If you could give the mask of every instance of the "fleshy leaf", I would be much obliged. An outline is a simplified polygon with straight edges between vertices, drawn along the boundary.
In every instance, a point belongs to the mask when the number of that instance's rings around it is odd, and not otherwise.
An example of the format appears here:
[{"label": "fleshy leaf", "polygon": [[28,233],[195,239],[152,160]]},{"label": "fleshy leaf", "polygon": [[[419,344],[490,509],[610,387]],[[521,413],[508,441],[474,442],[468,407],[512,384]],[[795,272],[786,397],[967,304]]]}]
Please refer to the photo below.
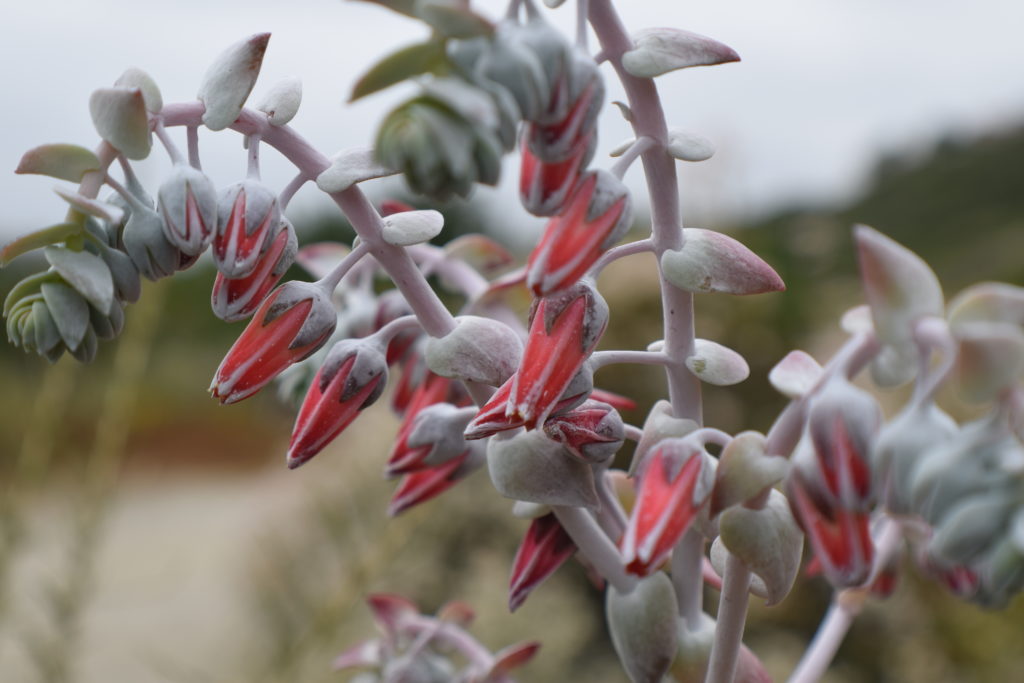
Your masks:
[{"label": "fleshy leaf", "polygon": [[372,147],[343,150],[332,158],[331,166],[322,172],[316,179],[317,186],[324,192],[331,193],[344,191],[356,183],[371,179],[393,175],[399,172],[378,162]]},{"label": "fleshy leaf", "polygon": [[640,580],[631,592],[622,595],[610,584],[606,592],[606,619],[616,653],[633,682],[654,683],[662,680],[671,665],[677,650],[677,634],[679,619],[677,602],[672,582],[662,571]]},{"label": "fleshy leaf", "polygon": [[113,282],[110,270],[100,257],[85,251],[73,251],[63,247],[49,246],[43,251],[46,259],[68,284],[105,315],[109,313],[113,300]]},{"label": "fleshy leaf", "polygon": [[686,358],[685,362],[688,369],[704,382],[718,386],[730,386],[744,381],[749,375],[749,367],[744,358],[737,352],[724,346],[708,340],[696,339],[694,353]]},{"label": "fleshy leaf", "polygon": [[89,305],[82,296],[68,285],[58,282],[44,282],[40,288],[43,297],[50,312],[62,339],[69,349],[77,349],[81,344],[89,328]]},{"label": "fleshy leaf", "polygon": [[76,209],[83,213],[109,222],[118,226],[124,218],[124,212],[117,206],[94,199],[88,198],[76,192],[70,191],[62,187],[55,187],[54,192]]},{"label": "fleshy leaf", "polygon": [[91,117],[99,135],[130,159],[139,160],[147,157],[151,148],[151,141],[145,100],[141,90],[136,88],[113,87],[98,89],[92,93],[89,104]]},{"label": "fleshy leaf", "polygon": [[768,606],[778,604],[787,595],[795,580],[799,569],[803,546],[803,535],[792,516],[785,496],[773,489],[766,505],[762,510],[754,510],[741,506],[732,507],[722,513],[719,524],[720,538],[724,546],[741,560],[761,581],[752,583],[752,592],[766,599]]},{"label": "fleshy leaf", "polygon": [[302,94],[302,81],[297,77],[287,77],[276,83],[264,96],[257,107],[259,111],[266,113],[271,124],[277,126],[285,125],[291,121],[297,113],[301,104]]},{"label": "fleshy leaf", "polygon": [[549,439],[540,431],[521,432],[510,438],[492,437],[488,443],[487,452],[488,469],[493,483],[500,494],[508,498],[544,504],[596,508],[598,504],[592,467],[570,456],[561,445]]},{"label": "fleshy leaf", "polygon": [[434,39],[405,47],[387,56],[370,68],[354,85],[349,100],[351,102],[399,83],[414,76],[432,72],[443,64],[446,59],[445,43],[441,40]]},{"label": "fleshy leaf", "polygon": [[150,75],[141,69],[133,67],[126,70],[115,82],[115,86],[137,89],[141,91],[146,108],[149,112],[157,113],[163,109],[163,101],[161,93],[157,85]]},{"label": "fleshy leaf", "polygon": [[992,400],[1008,387],[1013,386],[1024,372],[1024,333],[1019,326],[1006,323],[989,323],[975,322],[961,325],[956,332],[959,347],[956,358],[956,375],[960,392],[965,399],[972,402],[984,402]]},{"label": "fleshy leaf", "polygon": [[724,449],[719,459],[719,465],[716,471],[716,484],[712,495],[711,512],[714,514],[736,504],[752,499],[767,487],[772,486],[782,480],[788,471],[788,460],[781,456],[767,455],[764,435],[753,431],[747,431],[736,435]]},{"label": "fleshy leaf", "polygon": [[415,210],[392,214],[383,219],[382,236],[385,242],[398,246],[409,246],[429,241],[440,233],[444,225],[444,216],[436,210]]},{"label": "fleshy leaf", "polygon": [[788,354],[772,368],[768,376],[769,381],[775,389],[784,395],[792,399],[799,398],[815,387],[822,375],[822,368],[813,357],[803,351],[795,350]]},{"label": "fleshy leaf", "polygon": [[367,2],[385,7],[394,11],[411,17],[415,17],[415,6],[418,0],[361,0]]},{"label": "fleshy leaf", "polygon": [[484,17],[469,9],[469,3],[459,3],[441,0],[416,0],[415,5],[415,14],[446,38],[454,38],[465,39],[489,35],[494,32],[494,25]]},{"label": "fleshy leaf", "polygon": [[851,335],[861,333],[873,332],[874,326],[872,320],[870,307],[866,304],[862,304],[854,307],[846,311],[842,316],[840,320],[840,328],[845,332]]},{"label": "fleshy leaf", "polygon": [[950,326],[955,330],[962,325],[974,322],[1005,322],[1019,325],[1024,324],[1024,288],[1003,283],[986,282],[974,285],[962,291],[948,305],[948,318]]},{"label": "fleshy leaf", "polygon": [[677,69],[739,61],[739,56],[734,50],[712,39],[685,30],[669,28],[650,28],[639,31],[634,37],[634,48],[622,54],[622,64],[626,71],[635,76],[643,78],[657,76]]},{"label": "fleshy leaf", "polygon": [[70,236],[80,234],[83,228],[75,223],[61,223],[35,231],[14,239],[3,246],[0,250],[0,266],[7,265],[15,258],[20,255],[45,246],[66,240]]},{"label": "fleshy leaf", "polygon": [[221,53],[204,75],[197,95],[206,107],[202,120],[209,129],[215,131],[227,128],[238,118],[253,87],[259,74],[264,54],[270,37],[270,33],[260,33],[249,37],[231,46]]},{"label": "fleshy leaf", "polygon": [[428,367],[435,373],[444,377],[467,380],[497,386],[503,384],[517,369],[523,350],[523,343],[520,338],[511,328],[497,320],[472,316],[458,316],[454,329],[444,337],[428,339],[424,355]]},{"label": "fleshy leaf", "polygon": [[694,228],[683,229],[685,241],[683,248],[677,251],[665,251],[661,259],[661,266],[666,278],[678,288],[695,293],[719,292],[740,295],[754,294],[784,290],[785,286],[776,272],[753,252],[736,240],[722,233]]},{"label": "fleshy leaf", "polygon": [[709,159],[714,155],[715,149],[713,143],[705,137],[679,129],[669,129],[667,148],[669,155],[678,160],[693,162],[699,162]]},{"label": "fleshy leaf", "polygon": [[912,324],[922,316],[943,316],[943,297],[941,287],[934,273],[922,259],[907,248],[869,227],[860,225],[855,228],[862,283],[880,342],[900,347],[912,341]]},{"label": "fleshy leaf", "polygon": [[22,157],[14,173],[21,174],[39,174],[73,182],[80,182],[86,172],[100,169],[100,161],[92,151],[80,146],[69,144],[46,144],[28,150]]}]

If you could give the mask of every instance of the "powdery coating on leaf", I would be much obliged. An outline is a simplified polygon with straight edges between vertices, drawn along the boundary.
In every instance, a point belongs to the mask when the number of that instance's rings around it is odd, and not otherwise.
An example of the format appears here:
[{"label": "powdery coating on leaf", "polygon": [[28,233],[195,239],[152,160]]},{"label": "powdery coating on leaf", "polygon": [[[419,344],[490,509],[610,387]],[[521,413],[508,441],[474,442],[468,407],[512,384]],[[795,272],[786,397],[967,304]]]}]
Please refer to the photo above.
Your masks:
[{"label": "powdery coating on leaf", "polygon": [[288,77],[278,82],[266,93],[257,106],[258,110],[266,113],[271,124],[277,126],[285,125],[291,121],[297,113],[301,104],[302,94],[302,83],[299,77]]},{"label": "powdery coating on leaf", "polygon": [[115,86],[139,89],[142,94],[147,110],[153,113],[159,113],[163,107],[163,100],[159,88],[150,75],[141,69],[134,67],[130,67],[115,82]]},{"label": "powdery coating on leaf", "polygon": [[733,350],[711,341],[696,338],[693,355],[687,357],[685,362],[688,369],[695,375],[703,381],[718,386],[730,386],[744,381],[749,375],[749,366],[740,354]]},{"label": "powdery coating on leaf", "polygon": [[366,180],[394,175],[399,172],[378,162],[373,147],[342,150],[332,158],[331,166],[322,172],[316,179],[317,186],[324,192],[331,193],[344,191],[353,185]]},{"label": "powdery coating on leaf", "polygon": [[440,234],[444,224],[444,216],[436,210],[415,210],[393,214],[383,219],[382,236],[385,242],[398,246],[410,246],[428,241]]},{"label": "powdery coating on leaf", "polygon": [[672,582],[666,574],[659,572],[638,581],[633,591],[627,594],[620,594],[611,584],[606,591],[606,619],[616,653],[632,681],[650,683],[661,681],[671,665],[677,650],[677,634],[679,626],[678,606]]},{"label": "powdery coating on leaf", "polygon": [[741,243],[722,233],[694,228],[683,229],[685,241],[683,248],[677,251],[664,251],[661,260],[661,268],[667,280],[678,288],[695,293],[719,292],[740,295],[745,295],[779,291],[783,291],[785,287],[780,277],[771,267]]},{"label": "powdery coating on leaf", "polygon": [[712,142],[703,136],[679,129],[673,128],[669,129],[668,142],[666,148],[670,156],[679,160],[693,162],[700,162],[711,158],[715,152],[715,148]]},{"label": "powdery coating on leaf", "polygon": [[427,341],[424,356],[428,367],[437,374],[445,377],[467,380],[497,386],[503,384],[517,369],[523,350],[523,342],[513,330],[499,321],[473,316],[459,316],[456,320],[456,327],[443,338],[432,338]]},{"label": "powdery coating on leaf", "polygon": [[747,431],[735,436],[725,448],[719,459],[711,506],[713,515],[731,506],[752,499],[767,487],[772,486],[784,478],[788,470],[788,460],[781,456],[771,456],[766,453],[765,436],[757,432]]},{"label": "powdery coating on leaf", "polygon": [[44,253],[47,260],[68,284],[105,315],[110,312],[113,301],[114,288],[110,270],[100,257],[85,251],[76,252],[66,248],[50,246],[45,248]]},{"label": "powdery coating on leaf", "polygon": [[626,71],[635,76],[643,78],[657,76],[674,70],[697,66],[712,65],[736,61],[740,59],[735,51],[721,43],[701,35],[680,29],[666,28],[649,28],[638,31],[634,37],[634,48],[622,55],[622,64]]},{"label": "powdery coating on leaf", "polygon": [[813,357],[803,351],[795,350],[788,354],[772,368],[768,376],[769,381],[776,390],[791,399],[795,399],[808,393],[819,381],[823,372],[822,368]]},{"label": "powdery coating on leaf", "polygon": [[124,218],[124,212],[119,207],[95,199],[91,199],[77,193],[61,187],[55,187],[54,192],[76,209],[83,213],[109,222],[118,226]]},{"label": "powdery coating on leaf", "polygon": [[859,225],[854,229],[862,282],[865,294],[880,341],[899,346],[911,339],[913,322],[924,316],[942,317],[944,304],[941,287],[935,274],[921,258],[905,247],[870,227]]},{"label": "powdery coating on leaf", "polygon": [[90,150],[73,144],[49,144],[39,146],[25,152],[15,170],[17,174],[39,174],[73,182],[80,182],[85,173],[99,169],[100,165],[99,158]]},{"label": "powdery coating on leaf", "polygon": [[97,131],[101,137],[125,155],[128,159],[139,160],[147,157],[151,147],[150,131],[144,97],[138,88],[111,87],[98,89],[91,94],[89,105],[91,118]]},{"label": "powdery coating on leaf", "polygon": [[1015,324],[974,322],[962,324],[956,333],[959,342],[955,372],[960,395],[967,401],[978,403],[993,400],[1006,389],[1013,386],[1024,372],[1024,331]]},{"label": "powdery coating on leaf", "polygon": [[487,462],[492,482],[500,494],[508,498],[549,505],[595,508],[599,505],[595,488],[592,467],[571,457],[560,444],[553,442],[539,431],[521,432],[510,438],[492,437],[487,445]]},{"label": "powdery coating on leaf", "polygon": [[803,546],[803,535],[792,516],[785,496],[773,489],[765,507],[759,511],[740,506],[733,507],[722,513],[719,525],[721,541],[726,548],[740,559],[761,581],[752,583],[751,591],[766,599],[768,606],[776,605],[784,599],[793,585],[799,569]]},{"label": "powdery coating on leaf", "polygon": [[209,129],[215,131],[225,129],[237,119],[258,77],[265,51],[270,37],[269,32],[254,35],[231,46],[221,53],[207,71],[200,86],[197,96],[204,104],[206,108],[202,121]]},{"label": "powdery coating on leaf", "polygon": [[960,326],[974,322],[1005,322],[1019,325],[1024,324],[1024,288],[1004,283],[987,282],[971,286],[959,293],[948,305],[948,320],[955,333]]}]

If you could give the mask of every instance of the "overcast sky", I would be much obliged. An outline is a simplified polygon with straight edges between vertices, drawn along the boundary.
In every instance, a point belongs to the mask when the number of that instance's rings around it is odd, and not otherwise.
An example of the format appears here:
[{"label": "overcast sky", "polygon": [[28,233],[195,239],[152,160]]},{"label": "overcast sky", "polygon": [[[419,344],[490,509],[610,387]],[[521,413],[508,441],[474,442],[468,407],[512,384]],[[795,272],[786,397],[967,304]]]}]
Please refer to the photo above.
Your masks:
[{"label": "overcast sky", "polygon": [[[670,122],[712,138],[719,151],[713,160],[684,169],[682,189],[688,224],[702,224],[728,212],[760,212],[793,201],[834,201],[854,194],[880,151],[918,148],[944,133],[971,135],[1024,121],[1024,3],[1019,0],[724,0],[700,3],[677,0],[631,0],[619,2],[627,27],[674,26],[708,35],[738,50],[742,63],[675,72],[658,79]],[[97,143],[86,107],[91,90],[112,83],[127,66],[141,66],[157,80],[167,101],[191,100],[208,63],[227,45],[258,30],[273,33],[255,98],[282,76],[299,75],[304,83],[304,104],[293,124],[326,153],[370,142],[382,114],[403,92],[385,92],[351,106],[343,103],[357,75],[378,56],[425,36],[425,27],[373,5],[337,0],[203,0],[154,3],[135,0],[37,0],[6,4],[0,31],[2,106],[0,110],[0,169],[13,169],[25,148],[49,142]],[[57,180],[0,172],[0,196],[5,201],[0,233],[7,236],[61,220],[66,208],[50,190]],[[204,137],[204,161],[218,183],[229,184],[245,171],[238,136],[228,132]],[[602,121],[602,151],[625,138],[628,130],[613,109]],[[542,221],[503,211],[501,217],[539,231]],[[549,13],[558,24],[572,24],[573,2]],[[475,3],[488,16],[498,17],[504,4],[488,0]],[[315,206],[315,192],[307,188],[297,199],[296,208]],[[291,173],[270,167],[267,178],[276,185],[287,181]],[[142,171],[156,182],[157,166]]]}]

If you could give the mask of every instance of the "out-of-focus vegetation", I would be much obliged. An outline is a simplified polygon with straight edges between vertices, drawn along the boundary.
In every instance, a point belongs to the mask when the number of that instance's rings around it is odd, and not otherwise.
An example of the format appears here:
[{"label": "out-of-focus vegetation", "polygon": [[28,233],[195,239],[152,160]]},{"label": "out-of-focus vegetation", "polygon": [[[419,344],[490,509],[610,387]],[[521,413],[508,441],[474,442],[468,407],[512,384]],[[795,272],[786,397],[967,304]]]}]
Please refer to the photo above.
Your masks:
[{"label": "out-of-focus vegetation", "polygon": [[[601,599],[576,563],[562,569],[513,616],[506,614],[504,593],[512,556],[527,523],[509,516],[510,503],[499,498],[481,472],[439,498],[392,521],[383,516],[392,486],[379,477],[395,423],[383,400],[315,461],[286,477],[310,484],[299,500],[283,503],[269,495],[246,539],[231,538],[245,558],[230,568],[248,601],[244,618],[222,634],[225,654],[217,661],[201,662],[182,652],[182,662],[161,665],[165,680],[330,681],[330,655],[366,635],[372,625],[361,599],[374,590],[403,593],[429,611],[454,598],[472,602],[481,616],[474,633],[494,648],[533,637],[546,643],[523,681],[624,681],[603,629]],[[838,314],[860,301],[849,226],[867,222],[917,251],[935,268],[950,295],[979,278],[1024,283],[1024,129],[968,142],[946,141],[914,159],[896,156],[882,162],[862,199],[838,210],[795,209],[729,231],[777,268],[789,291],[745,299],[713,295],[698,299],[698,334],[738,349],[751,363],[751,378],[737,388],[706,390],[707,423],[727,430],[766,429],[783,404],[764,379],[771,366],[793,347],[824,354],[838,340]],[[283,469],[282,448],[293,418],[269,393],[223,409],[205,397],[206,386],[221,357],[242,327],[217,321],[207,306],[213,269],[202,265],[169,281],[148,285],[145,298],[161,291],[163,302],[146,369],[131,406],[120,491],[130,490],[139,477],[174,476],[178,473],[240,477]],[[28,592],[56,616],[38,623],[59,625],[68,603],[33,576],[36,585],[3,585],[4,571],[32,541],[23,534],[36,509],[57,490],[77,497],[113,371],[117,346],[106,343],[92,366],[47,368],[45,362],[0,343],[0,468],[5,494],[0,559],[0,596]],[[830,675],[832,681],[1002,681],[1024,669],[1014,638],[1024,626],[1024,604],[1018,601],[1003,613],[988,613],[953,600],[935,586],[918,581],[911,571],[894,598],[867,611],[855,626]],[[660,299],[651,256],[642,254],[612,265],[601,278],[613,315],[603,347],[641,348],[661,335]],[[747,641],[779,676],[786,674],[817,625],[829,595],[824,583],[806,580],[781,608],[755,609]],[[599,385],[638,399],[641,408],[625,417],[635,424],[664,390],[662,376],[652,367],[602,369]],[[0,613],[0,679],[5,656],[18,657],[52,637]],[[297,220],[303,242],[349,234],[343,222]],[[449,235],[478,230],[488,222],[465,206],[448,215]],[[45,672],[46,651],[34,655],[36,680],[75,681],[73,665]],[[54,575],[63,576],[95,558],[82,544]],[[26,436],[45,464],[42,473],[20,466]],[[18,263],[0,273],[0,290],[5,291],[30,268]],[[60,507],[72,540],[79,533],[78,506]],[[80,586],[75,609],[88,611],[88,586]],[[132,306],[127,311],[128,334],[140,317]],[[102,524],[88,541],[103,547]],[[196,623],[219,616],[196,613]],[[49,658],[77,656],[62,649]],[[4,651],[4,639],[20,643]]]}]

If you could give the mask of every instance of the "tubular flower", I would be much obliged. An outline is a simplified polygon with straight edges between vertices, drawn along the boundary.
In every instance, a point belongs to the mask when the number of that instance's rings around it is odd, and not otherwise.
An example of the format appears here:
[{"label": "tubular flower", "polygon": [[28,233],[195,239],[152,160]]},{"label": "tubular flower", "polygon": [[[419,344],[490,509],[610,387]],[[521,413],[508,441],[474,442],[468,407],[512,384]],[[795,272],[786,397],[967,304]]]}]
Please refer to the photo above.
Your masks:
[{"label": "tubular flower", "polygon": [[624,441],[624,426],[621,417],[616,410],[607,404],[592,400],[588,400],[570,412],[548,419],[543,428],[546,435],[554,441],[562,444],[569,453],[582,460],[595,463],[605,462],[620,449]]},{"label": "tubular flower", "polygon": [[265,252],[260,256],[253,269],[249,274],[238,278],[230,279],[221,272],[217,274],[211,296],[211,305],[214,312],[219,318],[228,322],[233,322],[244,319],[253,313],[267,294],[277,283],[294,260],[297,249],[297,240],[294,229],[288,221],[282,221],[283,227],[274,238]]},{"label": "tubular flower", "polygon": [[206,249],[213,239],[217,218],[217,201],[215,188],[211,180],[199,170],[184,163],[178,163],[158,191],[158,207],[164,221],[164,232],[167,240],[186,256],[196,256]]},{"label": "tubular flower", "polygon": [[581,278],[603,253],[620,239],[631,223],[631,204],[628,191],[620,180],[610,173],[601,170],[591,172],[582,178],[563,212],[550,220],[540,241],[531,254],[527,264],[527,284],[537,297],[544,296],[568,287]]},{"label": "tubular flower", "polygon": [[336,327],[337,315],[326,290],[314,284],[292,281],[280,286],[264,301],[246,328],[224,358],[216,373],[211,386],[212,395],[223,404],[236,403],[256,393],[285,368],[308,357],[324,344]]},{"label": "tubular flower", "polygon": [[596,145],[596,134],[592,133],[577,142],[565,159],[554,161],[545,161],[536,156],[525,142],[521,145],[520,199],[527,211],[538,216],[551,216],[560,213],[571,195],[583,170],[593,155]]},{"label": "tubular flower", "polygon": [[461,455],[437,466],[420,469],[403,477],[389,504],[388,515],[393,517],[416,505],[420,504],[436,497],[450,488],[480,467],[484,461],[482,452],[470,447]]},{"label": "tubular flower", "polygon": [[787,491],[794,516],[807,535],[825,576],[836,587],[858,586],[869,577],[875,550],[870,535],[870,507],[873,491],[869,457],[881,423],[881,413],[874,399],[842,378],[831,379],[810,406],[808,420],[808,440],[797,450],[787,484]]},{"label": "tubular flower", "polygon": [[410,443],[419,418],[423,411],[432,406],[444,403],[457,396],[464,405],[465,399],[457,394],[452,380],[426,370],[424,376],[413,392],[406,406],[402,423],[388,459],[386,473],[390,476],[407,473],[419,468],[432,449],[433,443],[423,443],[414,445]]},{"label": "tubular flower", "polygon": [[387,381],[387,366],[383,350],[367,340],[342,340],[333,347],[312,382],[298,415],[287,453],[287,465],[292,469],[302,465],[318,453],[355,419],[361,411],[376,401],[382,393]]},{"label": "tubular flower", "polygon": [[874,555],[874,548],[870,534],[870,519],[868,513],[851,511],[816,494],[821,486],[810,482],[799,467],[794,467],[787,481],[786,492],[796,520],[804,531],[822,571],[829,582],[836,586],[846,587],[860,585],[868,578]]},{"label": "tubular flower", "polygon": [[257,268],[263,254],[276,242],[275,237],[281,226],[281,214],[276,195],[268,188],[257,180],[247,179],[225,190],[219,199],[217,230],[213,243],[213,256],[218,272],[231,279],[247,277]]},{"label": "tubular flower", "polygon": [[[533,310],[529,333],[520,368],[487,402],[467,428],[466,437],[470,439],[482,438],[496,432],[523,426],[532,429],[546,420],[589,357],[607,326],[608,316],[607,305],[594,286],[587,282],[579,282],[570,289],[537,301]],[[579,402],[563,406],[566,410]]]},{"label": "tubular flower", "polygon": [[667,559],[674,546],[691,524],[699,512],[709,501],[713,486],[714,475],[704,452],[679,439],[666,439],[658,443],[647,457],[637,489],[636,501],[621,543],[621,548],[628,572],[640,576],[650,575]]},{"label": "tubular flower", "polygon": [[514,559],[509,591],[509,609],[514,612],[526,599],[533,590],[551,575],[577,551],[576,546],[552,512],[532,520],[530,525]]}]

